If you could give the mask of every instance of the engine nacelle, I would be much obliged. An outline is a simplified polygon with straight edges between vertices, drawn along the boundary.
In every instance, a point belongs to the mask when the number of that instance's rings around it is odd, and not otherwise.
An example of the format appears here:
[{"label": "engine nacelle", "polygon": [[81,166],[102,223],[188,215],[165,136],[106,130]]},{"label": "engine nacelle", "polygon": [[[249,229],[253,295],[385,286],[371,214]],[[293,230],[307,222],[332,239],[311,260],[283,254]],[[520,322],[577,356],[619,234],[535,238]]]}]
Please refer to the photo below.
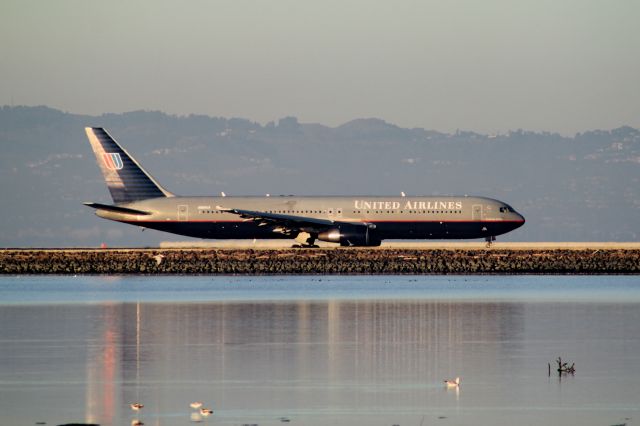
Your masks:
[{"label": "engine nacelle", "polygon": [[342,246],[379,246],[381,243],[381,239],[375,236],[370,228],[366,226],[361,226],[344,224],[332,229],[319,233],[317,239],[322,241],[338,243]]},{"label": "engine nacelle", "polygon": [[317,238],[318,240],[328,242],[339,243],[341,238],[341,234],[339,229],[331,229],[326,231],[319,233]]}]

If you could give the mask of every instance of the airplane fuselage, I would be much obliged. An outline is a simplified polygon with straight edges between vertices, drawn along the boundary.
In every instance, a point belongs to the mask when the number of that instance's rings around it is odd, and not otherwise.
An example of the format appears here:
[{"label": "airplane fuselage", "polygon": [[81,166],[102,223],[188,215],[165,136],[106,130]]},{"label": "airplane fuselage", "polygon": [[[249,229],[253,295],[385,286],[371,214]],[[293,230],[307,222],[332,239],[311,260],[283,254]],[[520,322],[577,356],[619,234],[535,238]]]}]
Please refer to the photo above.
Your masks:
[{"label": "airplane fuselage", "polygon": [[[519,227],[524,223],[524,218],[509,206],[497,200],[481,197],[461,197],[447,196],[425,197],[345,196],[324,197],[320,196],[286,196],[254,197],[178,197],[149,199],[121,205],[126,207],[151,213],[146,215],[138,215],[100,210],[96,213],[101,217],[130,224],[192,237],[216,239],[293,238],[291,233],[282,232],[276,227],[262,225],[258,222],[241,218],[236,214],[223,210],[228,207],[265,213],[327,220],[342,224],[367,224],[372,241],[387,239],[462,239],[485,238],[501,235]],[[315,226],[307,226],[304,232],[319,233]]]}]

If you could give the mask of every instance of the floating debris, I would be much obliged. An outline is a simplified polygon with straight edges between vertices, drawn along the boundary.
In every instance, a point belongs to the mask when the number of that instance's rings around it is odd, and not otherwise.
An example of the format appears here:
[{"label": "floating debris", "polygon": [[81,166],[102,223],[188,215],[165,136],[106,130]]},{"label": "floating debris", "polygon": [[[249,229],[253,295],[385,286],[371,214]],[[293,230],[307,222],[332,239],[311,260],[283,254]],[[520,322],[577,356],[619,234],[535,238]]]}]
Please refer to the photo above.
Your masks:
[{"label": "floating debris", "polygon": [[[572,363],[569,367],[568,362],[563,362],[561,357],[558,357],[556,361],[557,363],[557,371],[559,376],[562,376],[564,374],[569,374],[574,375],[575,373],[575,363],[576,362]],[[551,363],[548,363],[548,374],[550,377],[551,373]]]},{"label": "floating debris", "polygon": [[57,426],[100,426],[99,424],[87,423],[69,423],[67,424],[62,424]]}]

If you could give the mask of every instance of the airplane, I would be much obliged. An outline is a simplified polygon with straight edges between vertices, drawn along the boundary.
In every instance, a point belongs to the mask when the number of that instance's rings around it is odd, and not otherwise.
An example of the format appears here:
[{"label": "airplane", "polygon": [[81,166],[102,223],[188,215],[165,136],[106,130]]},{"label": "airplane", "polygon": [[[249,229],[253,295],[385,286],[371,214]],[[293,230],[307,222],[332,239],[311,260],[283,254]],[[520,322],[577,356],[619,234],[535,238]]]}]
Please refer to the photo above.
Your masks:
[{"label": "airplane", "polygon": [[384,239],[468,239],[483,238],[490,244],[496,237],[520,227],[525,223],[525,218],[506,203],[486,197],[455,196],[387,196],[231,196],[223,193],[219,196],[178,196],[166,190],[102,127],[85,127],[86,133],[113,200],[114,205],[91,202],[83,203],[95,209],[97,216],[114,221],[191,237],[213,239],[295,239],[294,247],[317,247],[316,241],[336,243],[342,246],[379,246]]}]

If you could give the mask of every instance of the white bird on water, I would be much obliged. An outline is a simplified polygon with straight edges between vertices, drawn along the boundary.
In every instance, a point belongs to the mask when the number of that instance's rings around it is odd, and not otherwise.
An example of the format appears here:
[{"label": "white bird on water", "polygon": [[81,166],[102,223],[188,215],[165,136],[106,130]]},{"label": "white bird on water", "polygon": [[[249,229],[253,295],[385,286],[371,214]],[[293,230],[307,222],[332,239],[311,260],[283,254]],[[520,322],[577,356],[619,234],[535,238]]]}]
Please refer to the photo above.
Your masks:
[{"label": "white bird on water", "polygon": [[456,377],[455,380],[450,380],[452,379],[446,380],[444,380],[445,385],[446,383],[447,388],[455,388],[459,387],[460,383],[460,377]]},{"label": "white bird on water", "polygon": [[213,410],[206,408],[201,408],[200,410],[200,414],[206,417],[206,416],[210,416],[208,415],[213,414]]}]

